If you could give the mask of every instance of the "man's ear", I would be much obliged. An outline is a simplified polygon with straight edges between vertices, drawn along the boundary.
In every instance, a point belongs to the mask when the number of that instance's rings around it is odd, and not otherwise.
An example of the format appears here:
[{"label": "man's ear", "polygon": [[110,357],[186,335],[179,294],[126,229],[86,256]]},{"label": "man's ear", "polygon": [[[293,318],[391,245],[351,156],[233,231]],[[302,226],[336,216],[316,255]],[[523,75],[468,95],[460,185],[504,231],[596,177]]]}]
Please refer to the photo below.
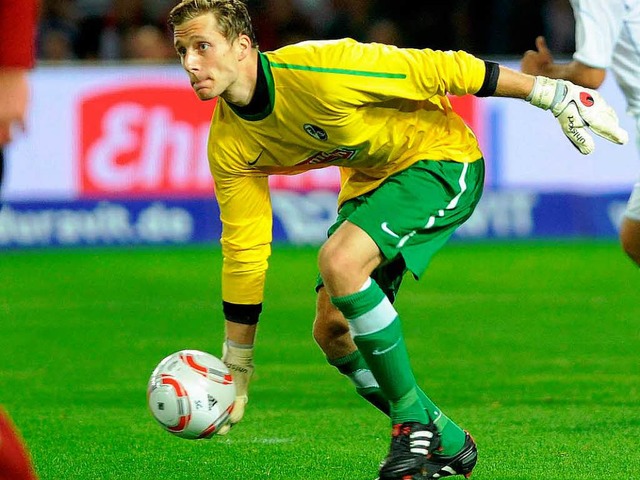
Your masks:
[{"label": "man's ear", "polygon": [[250,39],[247,35],[240,35],[237,40],[238,56],[238,60],[244,60],[248,56],[252,49],[252,43]]}]

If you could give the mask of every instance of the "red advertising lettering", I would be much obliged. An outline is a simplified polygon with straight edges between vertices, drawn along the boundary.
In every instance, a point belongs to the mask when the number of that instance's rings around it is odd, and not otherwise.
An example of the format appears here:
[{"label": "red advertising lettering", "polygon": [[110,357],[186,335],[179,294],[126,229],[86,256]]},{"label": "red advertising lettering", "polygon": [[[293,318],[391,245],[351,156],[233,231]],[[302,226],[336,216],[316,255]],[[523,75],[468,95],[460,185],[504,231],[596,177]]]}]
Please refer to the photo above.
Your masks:
[{"label": "red advertising lettering", "polygon": [[81,195],[85,197],[105,197],[208,196],[214,193],[207,160],[206,147],[210,120],[215,102],[200,102],[188,87],[126,85],[115,90],[99,91],[82,98],[78,107],[78,131],[80,135],[78,149],[78,170]]}]

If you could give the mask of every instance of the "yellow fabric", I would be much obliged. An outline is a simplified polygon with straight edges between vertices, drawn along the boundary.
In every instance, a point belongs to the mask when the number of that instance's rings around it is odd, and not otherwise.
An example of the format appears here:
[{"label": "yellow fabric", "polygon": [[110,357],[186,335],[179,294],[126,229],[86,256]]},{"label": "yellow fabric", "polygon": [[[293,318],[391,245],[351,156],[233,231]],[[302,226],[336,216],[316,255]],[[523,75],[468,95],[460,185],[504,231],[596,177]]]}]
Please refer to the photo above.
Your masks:
[{"label": "yellow fabric", "polygon": [[420,160],[449,160],[472,163],[482,156],[473,133],[452,109],[446,94],[462,95],[476,92],[481,88],[485,73],[484,61],[463,52],[448,52],[399,48],[378,44],[363,44],[348,39],[339,41],[305,42],[265,53],[263,57],[273,103],[272,112],[260,119],[242,119],[223,99],[218,102],[211,125],[208,153],[223,225],[223,301],[242,304],[261,304],[271,240],[272,214],[267,181],[268,174],[292,174],[316,168],[340,166],[342,182],[339,203],[376,188],[386,178]]}]

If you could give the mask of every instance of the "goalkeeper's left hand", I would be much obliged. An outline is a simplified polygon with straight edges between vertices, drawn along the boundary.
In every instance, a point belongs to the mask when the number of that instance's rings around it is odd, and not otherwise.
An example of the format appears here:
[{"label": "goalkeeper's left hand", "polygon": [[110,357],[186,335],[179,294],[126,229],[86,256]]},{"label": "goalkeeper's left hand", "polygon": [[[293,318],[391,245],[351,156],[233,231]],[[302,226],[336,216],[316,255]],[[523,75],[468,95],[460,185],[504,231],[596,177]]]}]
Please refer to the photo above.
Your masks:
[{"label": "goalkeeper's left hand", "polygon": [[613,108],[609,106],[599,93],[591,89],[578,86],[566,80],[556,80],[541,76],[536,76],[534,87],[527,100],[533,105],[546,110],[550,109],[553,114],[558,120],[564,133],[578,150],[585,155],[594,152],[595,144],[589,130],[598,135],[614,143],[622,145],[628,141],[628,133],[619,126],[619,120]]}]

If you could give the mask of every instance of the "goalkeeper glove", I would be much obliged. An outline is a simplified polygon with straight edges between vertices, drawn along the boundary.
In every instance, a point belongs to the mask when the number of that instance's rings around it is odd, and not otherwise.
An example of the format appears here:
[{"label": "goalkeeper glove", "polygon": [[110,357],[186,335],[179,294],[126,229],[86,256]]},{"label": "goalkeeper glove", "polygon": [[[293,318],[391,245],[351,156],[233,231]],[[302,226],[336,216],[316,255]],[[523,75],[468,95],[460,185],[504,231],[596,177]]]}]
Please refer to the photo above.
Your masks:
[{"label": "goalkeeper glove", "polygon": [[253,347],[247,348],[243,348],[229,345],[226,341],[223,345],[223,351],[222,360],[229,369],[234,381],[236,388],[236,397],[233,409],[230,415],[228,423],[221,427],[217,434],[221,435],[226,435],[232,427],[242,419],[248,399],[248,385],[252,376],[254,371],[253,356]]},{"label": "goalkeeper glove", "polygon": [[585,155],[593,152],[595,148],[594,141],[588,130],[614,143],[623,144],[628,141],[628,133],[620,127],[616,113],[596,91],[576,85],[566,80],[556,80],[541,76],[536,76],[534,88],[526,99],[531,104],[545,110],[549,109],[558,120],[564,133],[578,150]]}]

